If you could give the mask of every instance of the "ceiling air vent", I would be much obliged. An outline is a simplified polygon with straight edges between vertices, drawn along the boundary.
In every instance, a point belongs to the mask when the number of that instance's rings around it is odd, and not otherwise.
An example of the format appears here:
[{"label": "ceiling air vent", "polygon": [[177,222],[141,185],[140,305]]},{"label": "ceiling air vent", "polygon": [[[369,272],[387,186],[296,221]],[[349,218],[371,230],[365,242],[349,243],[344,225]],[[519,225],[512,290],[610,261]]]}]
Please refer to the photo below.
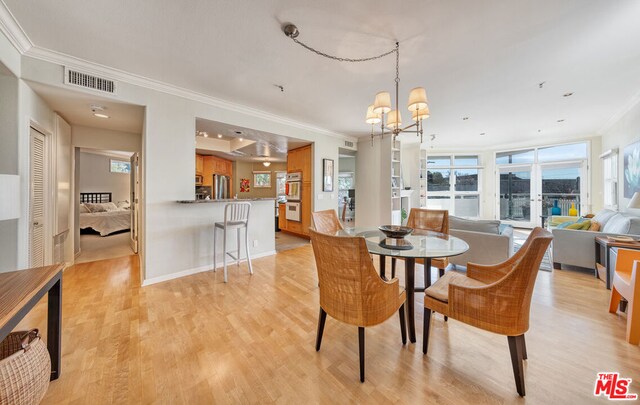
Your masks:
[{"label": "ceiling air vent", "polygon": [[353,147],[354,145],[354,143],[350,141],[344,141],[344,146],[349,147]]},{"label": "ceiling air vent", "polygon": [[65,84],[84,88],[96,91],[112,94],[116,94],[116,82],[112,80],[66,68],[65,69]]}]

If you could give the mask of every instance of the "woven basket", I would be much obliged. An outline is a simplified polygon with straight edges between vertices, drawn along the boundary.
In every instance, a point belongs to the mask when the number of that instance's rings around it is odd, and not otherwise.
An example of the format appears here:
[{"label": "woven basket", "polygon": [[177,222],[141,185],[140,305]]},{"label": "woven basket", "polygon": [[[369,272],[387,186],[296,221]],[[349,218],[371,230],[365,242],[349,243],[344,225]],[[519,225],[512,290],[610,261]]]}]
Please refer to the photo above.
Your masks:
[{"label": "woven basket", "polygon": [[22,405],[31,404],[39,404],[47,391],[51,373],[51,361],[46,345],[42,340],[37,329],[29,331],[11,332],[0,344],[0,405],[18,404]]}]

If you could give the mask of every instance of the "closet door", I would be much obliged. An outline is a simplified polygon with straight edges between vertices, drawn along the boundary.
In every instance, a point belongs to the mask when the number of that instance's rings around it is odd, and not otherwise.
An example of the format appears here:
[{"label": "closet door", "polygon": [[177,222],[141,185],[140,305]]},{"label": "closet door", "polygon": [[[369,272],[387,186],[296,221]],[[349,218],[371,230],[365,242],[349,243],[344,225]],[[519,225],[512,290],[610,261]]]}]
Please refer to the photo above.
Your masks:
[{"label": "closet door", "polygon": [[39,267],[44,266],[45,234],[45,170],[46,145],[44,135],[31,128],[30,133],[30,202],[29,207],[30,213],[30,240],[29,259],[31,267]]}]

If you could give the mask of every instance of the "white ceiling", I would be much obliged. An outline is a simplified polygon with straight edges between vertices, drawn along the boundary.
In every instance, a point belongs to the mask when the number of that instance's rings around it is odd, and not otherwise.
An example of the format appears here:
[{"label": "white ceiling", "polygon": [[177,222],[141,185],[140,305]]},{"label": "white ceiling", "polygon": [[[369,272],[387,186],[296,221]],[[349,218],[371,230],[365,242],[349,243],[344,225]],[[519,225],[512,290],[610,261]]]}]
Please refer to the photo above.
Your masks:
[{"label": "white ceiling", "polygon": [[[196,153],[207,155],[213,155],[235,161],[260,162],[266,161],[275,162],[286,162],[288,150],[299,148],[311,142],[257,130],[225,124],[220,122],[196,118],[196,132],[207,132],[209,141],[204,143],[202,137],[197,137],[199,142],[196,148]],[[201,147],[206,143],[211,144],[209,148]],[[217,138],[218,133],[223,138]]]},{"label": "white ceiling", "polygon": [[[345,134],[366,135],[370,129],[364,122],[365,110],[378,90],[392,90],[395,69],[393,57],[373,62],[350,64],[324,59],[301,48],[281,33],[283,22],[294,22],[302,32],[299,39],[325,52],[347,57],[362,57],[377,54],[392,48],[396,38],[400,41],[400,106],[406,121],[408,117],[405,106],[408,91],[415,86],[427,87],[432,115],[426,126],[426,134],[437,133],[436,146],[483,147],[533,138],[572,138],[594,135],[630,103],[640,89],[640,1],[632,0],[464,0],[348,1],[333,0],[225,1],[194,0],[186,7],[183,2],[168,0],[141,2],[82,0],[59,0],[52,3],[34,0],[3,0],[35,45],[249,106]],[[565,92],[574,92],[574,96],[563,98]],[[274,84],[284,85],[283,93]]]},{"label": "white ceiling", "polygon": [[[45,100],[49,107],[58,113],[67,121],[72,124],[132,133],[141,135],[144,119],[144,107],[131,104],[121,103],[95,95],[44,85],[39,83],[29,82],[30,87]],[[107,119],[95,117],[91,109],[92,104],[104,107],[103,113],[111,117]]]}]

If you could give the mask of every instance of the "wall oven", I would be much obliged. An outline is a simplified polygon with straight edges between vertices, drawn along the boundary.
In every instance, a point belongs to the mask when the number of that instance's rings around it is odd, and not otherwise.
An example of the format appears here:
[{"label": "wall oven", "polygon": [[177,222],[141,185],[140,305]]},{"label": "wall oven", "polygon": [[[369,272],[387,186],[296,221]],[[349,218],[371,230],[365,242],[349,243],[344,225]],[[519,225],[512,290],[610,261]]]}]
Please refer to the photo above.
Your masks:
[{"label": "wall oven", "polygon": [[297,173],[288,173],[287,176],[286,191],[287,197],[287,201],[301,201],[302,173]]},{"label": "wall oven", "polygon": [[286,205],[286,219],[290,221],[294,221],[301,222],[301,206],[300,202],[287,202]]}]

